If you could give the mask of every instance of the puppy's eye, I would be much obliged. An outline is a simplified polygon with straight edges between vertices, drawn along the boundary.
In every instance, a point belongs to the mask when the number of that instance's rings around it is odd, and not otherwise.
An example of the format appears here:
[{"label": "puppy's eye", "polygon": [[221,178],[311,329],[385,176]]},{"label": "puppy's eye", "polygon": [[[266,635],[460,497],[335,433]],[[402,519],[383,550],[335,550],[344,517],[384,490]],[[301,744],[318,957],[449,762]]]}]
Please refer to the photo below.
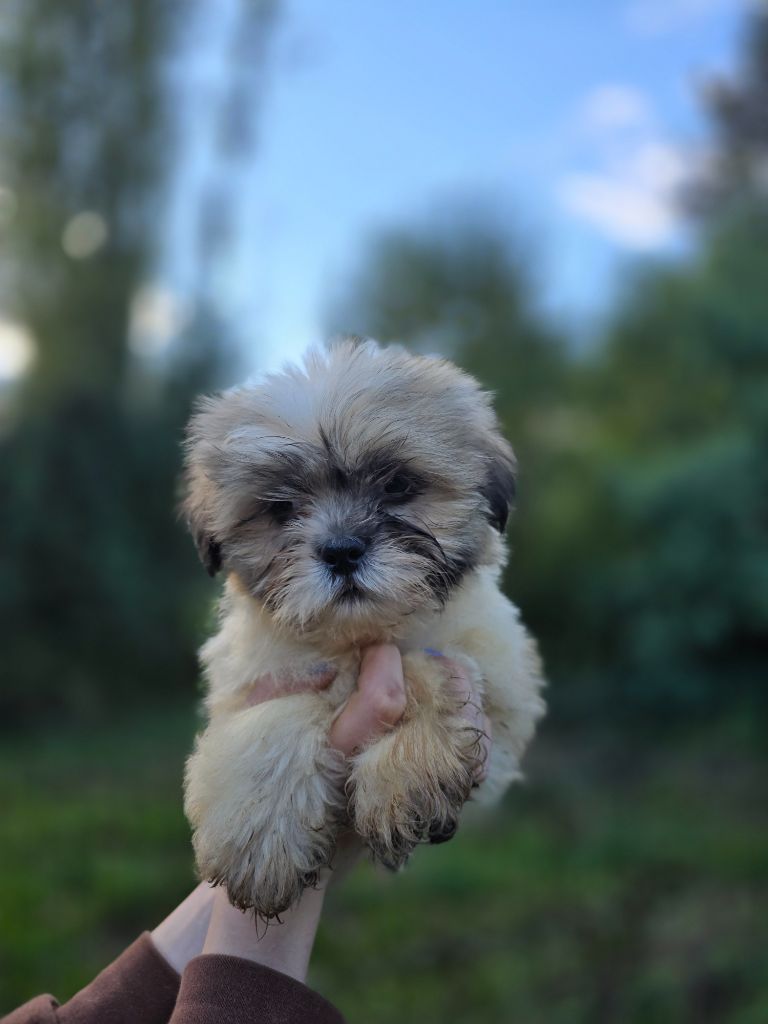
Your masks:
[{"label": "puppy's eye", "polygon": [[251,513],[237,523],[237,527],[245,527],[255,522],[262,522],[266,519],[271,519],[274,523],[284,524],[296,513],[296,507],[294,502],[288,499],[271,499],[266,497],[260,499],[254,506]]},{"label": "puppy's eye", "polygon": [[268,510],[270,515],[275,519],[279,521],[284,521],[291,517],[295,510],[294,502],[287,500],[274,500],[268,502]]},{"label": "puppy's eye", "polygon": [[397,473],[387,481],[384,487],[384,493],[387,499],[391,501],[405,501],[416,495],[418,488],[414,481],[403,473]]}]

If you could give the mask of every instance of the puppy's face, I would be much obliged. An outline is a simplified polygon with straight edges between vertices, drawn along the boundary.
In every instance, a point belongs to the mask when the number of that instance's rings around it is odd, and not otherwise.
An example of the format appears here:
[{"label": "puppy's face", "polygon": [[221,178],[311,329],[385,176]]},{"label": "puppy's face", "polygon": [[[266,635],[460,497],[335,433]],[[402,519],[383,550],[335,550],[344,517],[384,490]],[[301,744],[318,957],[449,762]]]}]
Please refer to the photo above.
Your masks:
[{"label": "puppy's face", "polygon": [[488,399],[473,380],[449,363],[363,343],[341,342],[327,353],[310,356],[304,367],[269,376],[259,386],[238,388],[203,402],[188,431],[186,514],[205,565],[212,574],[224,567],[282,624],[300,632],[340,630],[349,635],[373,635],[395,627],[403,617],[425,606],[440,607],[468,570],[501,557],[497,536],[503,530],[514,487],[514,458],[499,433]]}]

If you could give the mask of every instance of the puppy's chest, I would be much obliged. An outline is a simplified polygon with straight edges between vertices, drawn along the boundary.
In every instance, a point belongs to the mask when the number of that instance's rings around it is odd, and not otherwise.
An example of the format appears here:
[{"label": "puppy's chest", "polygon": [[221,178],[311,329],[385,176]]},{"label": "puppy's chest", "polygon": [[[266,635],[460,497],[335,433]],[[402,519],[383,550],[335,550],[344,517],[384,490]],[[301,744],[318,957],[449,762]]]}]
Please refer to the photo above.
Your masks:
[{"label": "puppy's chest", "polygon": [[[250,623],[224,621],[219,632],[206,643],[201,652],[208,688],[207,704],[211,710],[237,707],[257,680],[270,676],[286,694],[295,689],[306,689],[317,680],[319,690],[334,708],[341,706],[355,689],[360,668],[361,648],[353,646],[346,650],[326,651],[322,646],[267,634]],[[398,639],[398,645],[403,655],[429,645],[420,629]],[[336,674],[330,684],[322,685],[321,680],[332,673]]]},{"label": "puppy's chest", "polygon": [[[232,594],[219,630],[202,648],[201,657],[208,686],[208,708],[235,706],[246,690],[262,677],[271,675],[277,683],[285,681],[289,693],[293,682],[318,680],[331,669],[335,671],[334,682],[323,691],[333,706],[340,706],[355,688],[360,665],[360,646],[352,644],[344,648],[325,646],[322,641],[310,640],[277,632],[266,615],[253,603]],[[492,581],[477,578],[467,582],[441,612],[428,612],[412,616],[394,640],[403,655],[428,648],[441,650],[447,654],[459,652],[482,657],[471,642],[473,624],[484,617],[481,611],[488,606],[488,594],[498,598],[498,592]]]}]

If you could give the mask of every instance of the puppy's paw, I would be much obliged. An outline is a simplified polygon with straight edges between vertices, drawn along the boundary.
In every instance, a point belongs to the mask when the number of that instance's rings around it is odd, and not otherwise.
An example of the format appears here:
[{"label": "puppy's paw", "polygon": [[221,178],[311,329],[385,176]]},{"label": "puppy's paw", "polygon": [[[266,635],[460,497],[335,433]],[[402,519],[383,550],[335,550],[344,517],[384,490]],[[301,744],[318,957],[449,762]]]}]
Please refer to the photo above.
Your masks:
[{"label": "puppy's paw", "polygon": [[424,843],[438,844],[450,840],[457,832],[461,810],[471,791],[474,762],[457,749],[452,756],[434,757],[429,765],[422,759],[420,768],[399,771],[399,780],[389,779],[365,766],[355,773],[354,803],[356,828],[368,845],[375,859],[392,870],[398,870],[405,864],[416,845]]},{"label": "puppy's paw", "polygon": [[331,861],[337,826],[343,810],[340,781],[341,761],[326,745],[327,715],[315,697],[303,696],[272,701],[238,713],[213,719],[200,738],[187,766],[185,810],[194,829],[193,842],[200,876],[226,887],[232,904],[266,919],[277,916],[295,902],[306,887],[316,884],[319,871]]},{"label": "puppy's paw", "polygon": [[229,842],[222,846],[212,846],[204,826],[196,830],[194,843],[199,873],[214,884],[226,887],[231,904],[245,911],[252,910],[257,917],[268,921],[284,912],[299,899],[305,888],[316,885],[320,870],[330,859],[332,844],[313,841],[328,831],[319,825],[316,833],[294,834],[291,840],[293,844],[289,853],[283,837],[276,835],[270,840],[254,833],[245,843]]},{"label": "puppy's paw", "polygon": [[299,899],[305,888],[316,885],[320,870],[330,862],[334,846],[335,825],[320,802],[314,807],[307,806],[302,816],[265,816],[255,804],[250,803],[232,808],[226,835],[219,832],[214,817],[205,817],[195,830],[193,841],[199,873],[204,878],[227,889],[231,904],[243,910],[252,910],[256,916],[268,920],[284,912]]},{"label": "puppy's paw", "polygon": [[461,700],[446,679],[446,662],[413,653],[404,658],[408,703],[403,721],[395,730],[355,757],[350,782],[355,827],[370,848],[376,860],[395,871],[402,867],[417,844],[446,842],[457,832],[461,810],[472,789],[481,756],[481,747],[477,730],[469,727],[461,707]]}]

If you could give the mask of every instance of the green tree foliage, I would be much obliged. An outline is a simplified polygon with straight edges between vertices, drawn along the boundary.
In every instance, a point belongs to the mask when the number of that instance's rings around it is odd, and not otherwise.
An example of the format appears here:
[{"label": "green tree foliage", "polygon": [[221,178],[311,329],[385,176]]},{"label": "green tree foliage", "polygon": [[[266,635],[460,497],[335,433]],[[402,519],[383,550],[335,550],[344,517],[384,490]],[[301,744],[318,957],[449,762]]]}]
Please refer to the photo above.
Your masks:
[{"label": "green tree foliage", "polygon": [[733,225],[710,237],[699,259],[681,271],[661,271],[640,282],[615,323],[594,371],[595,391],[601,403],[601,454],[605,464],[604,484],[596,511],[598,520],[610,518],[619,526],[594,583],[594,605],[604,626],[614,695],[632,705],[676,702],[687,708],[716,709],[738,696],[764,700],[763,665],[768,651],[768,430],[768,294],[761,282],[766,280],[766,224],[756,214],[748,225]]},{"label": "green tree foliage", "polygon": [[734,209],[747,210],[755,200],[764,205],[768,196],[768,8],[756,5],[747,23],[744,58],[740,72],[733,80],[715,78],[708,83],[704,93],[704,101],[709,114],[714,143],[707,165],[683,192],[691,211],[698,213],[706,220]]},{"label": "green tree foliage", "polygon": [[[0,618],[4,626],[1,710],[5,722],[70,707],[85,712],[141,696],[193,687],[199,627],[210,594],[175,512],[181,430],[194,394],[211,389],[221,377],[223,347],[212,312],[201,308],[186,336],[154,362],[135,357],[127,345],[131,305],[153,270],[172,160],[175,101],[169,66],[194,5],[145,1],[107,5],[99,0],[22,0],[4,9],[0,77],[3,140],[0,182],[15,195],[15,214],[4,230],[4,259],[0,289],[4,314],[25,325],[35,339],[38,354],[32,371],[16,391],[0,396],[0,531],[4,539],[0,567]],[[90,254],[62,243],[63,233],[84,210],[97,215],[109,231],[104,243]]]},{"label": "green tree foliage", "polygon": [[[710,197],[699,209],[699,245],[683,266],[650,265],[628,280],[606,334],[587,350],[563,344],[544,326],[535,304],[528,261],[502,229],[468,224],[464,218],[382,238],[351,292],[346,315],[354,326],[368,324],[384,341],[414,338],[457,359],[496,392],[496,405],[521,462],[520,509],[512,528],[513,557],[506,583],[540,639],[555,686],[554,709],[611,716],[656,712],[706,714],[743,701],[765,708],[765,663],[768,647],[768,189],[756,176],[757,159],[768,154],[765,96],[768,77],[768,18],[754,19],[746,69],[737,86],[721,84],[716,109],[713,159],[688,194]],[[343,302],[334,323],[343,323]]]},{"label": "green tree foliage", "polygon": [[655,268],[629,288],[593,368],[595,398],[601,408],[603,444],[608,469],[603,508],[621,527],[596,591],[596,605],[607,628],[614,693],[631,706],[677,703],[686,709],[718,709],[736,699],[766,705],[765,662],[768,650],[768,256],[768,15],[756,12],[750,23],[743,70],[734,82],[719,82],[706,93],[713,127],[712,155],[682,197],[697,210],[698,252],[682,269]]},{"label": "green tree foliage", "polygon": [[[507,587],[524,608],[551,661],[552,651],[562,651],[571,662],[574,646],[579,646],[579,622],[569,611],[571,603],[581,604],[577,580],[585,554],[583,547],[567,543],[576,522],[587,510],[580,444],[591,425],[576,401],[582,369],[559,335],[546,326],[533,298],[537,292],[524,255],[482,210],[466,207],[439,215],[419,230],[392,231],[375,242],[368,262],[332,315],[333,325],[363,326],[383,342],[405,342],[424,351],[444,353],[475,374],[495,395],[495,403],[507,435],[513,442],[520,466],[516,515],[512,535],[514,552],[507,576]],[[571,644],[564,636],[574,628]]]}]

